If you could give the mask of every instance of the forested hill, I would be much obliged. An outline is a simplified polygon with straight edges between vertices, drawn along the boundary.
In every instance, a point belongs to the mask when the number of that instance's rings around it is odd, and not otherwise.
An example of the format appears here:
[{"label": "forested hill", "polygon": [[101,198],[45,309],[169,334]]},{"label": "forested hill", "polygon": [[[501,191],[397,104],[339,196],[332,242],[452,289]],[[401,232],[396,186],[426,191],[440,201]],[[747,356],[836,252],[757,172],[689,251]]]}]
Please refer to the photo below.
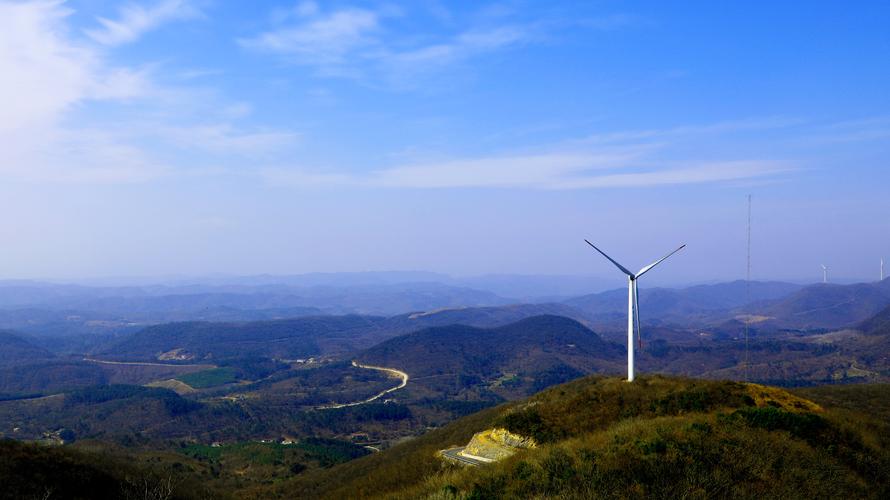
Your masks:
[{"label": "forested hill", "polygon": [[207,322],[201,321],[169,323],[148,327],[102,346],[93,353],[101,358],[127,360],[158,360],[159,356],[176,351],[175,355],[194,361],[250,356],[256,356],[288,359],[319,355],[342,354],[368,348],[393,337],[430,327],[458,324],[486,327],[501,326],[536,315],[549,314],[564,314],[580,318],[580,313],[567,306],[558,304],[520,304],[511,306],[459,308],[410,313],[389,317],[351,315],[339,316],[308,316],[290,319],[241,322]]},{"label": "forested hill", "polygon": [[860,330],[867,334],[878,335],[885,335],[890,336],[890,305],[879,312],[874,316],[865,321],[858,326]]},{"label": "forested hill", "polygon": [[52,353],[40,347],[33,344],[24,338],[8,331],[0,331],[0,366],[49,359],[55,357]]},{"label": "forested hill", "polygon": [[574,320],[559,316],[541,315],[496,328],[481,328],[459,325],[429,328],[388,340],[361,353],[357,358],[368,363],[396,367],[409,373],[414,377],[459,373],[464,375],[488,377],[500,373],[508,372],[534,375],[560,366],[575,370],[575,376],[594,371],[617,369],[624,352],[624,347],[603,340],[595,333]]},{"label": "forested hill", "polygon": [[364,337],[379,331],[385,322],[385,318],[366,316],[349,315],[307,317],[285,320],[232,323],[190,322],[165,324],[149,327],[101,349],[98,354],[111,359],[142,360],[156,360],[165,357],[194,361],[251,356],[290,359],[317,355],[324,350],[349,350]]}]

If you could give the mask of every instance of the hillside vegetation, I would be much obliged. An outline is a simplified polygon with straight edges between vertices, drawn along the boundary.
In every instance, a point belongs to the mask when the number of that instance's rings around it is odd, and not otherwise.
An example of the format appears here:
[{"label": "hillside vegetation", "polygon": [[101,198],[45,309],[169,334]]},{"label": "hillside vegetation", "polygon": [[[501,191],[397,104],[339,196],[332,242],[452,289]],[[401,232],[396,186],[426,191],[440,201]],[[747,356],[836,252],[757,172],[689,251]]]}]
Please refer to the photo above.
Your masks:
[{"label": "hillside vegetation", "polygon": [[[250,492],[256,497],[393,498],[592,498],[605,497],[656,498],[709,497],[822,497],[887,498],[890,490],[890,441],[887,421],[847,407],[824,406],[782,390],[753,384],[646,376],[631,385],[617,378],[589,377],[548,389],[531,398],[482,411],[390,450],[282,483],[279,487]],[[494,426],[534,438],[542,445],[492,465],[468,469],[443,462],[436,451],[468,442],[472,434]],[[855,394],[858,399],[890,397],[890,386],[873,386],[872,394]]]},{"label": "hillside vegetation", "polygon": [[619,345],[603,341],[599,336],[576,321],[558,316],[544,315],[525,319],[508,325],[495,328],[479,328],[461,325],[455,325],[425,329],[388,340],[360,354],[359,359],[370,364],[397,367],[422,380],[417,383],[429,385],[433,382],[440,384],[449,379],[443,377],[460,378],[464,387],[503,377],[499,386],[526,390],[526,395],[548,386],[570,380],[587,373],[598,371],[617,371],[624,349]]},{"label": "hillside vegetation", "polygon": [[308,317],[285,320],[232,323],[192,322],[166,324],[149,327],[104,348],[98,353],[111,359],[138,360],[157,360],[166,356],[175,359],[192,361],[211,360],[252,356],[289,359],[313,356],[325,351],[323,344],[331,345],[331,350],[342,350],[363,337],[378,330],[383,318],[356,316],[325,316],[321,317]]},{"label": "hillside vegetation", "polygon": [[0,367],[0,394],[13,395],[44,394],[53,394],[76,388],[107,383],[107,376],[101,367],[86,363],[63,360],[54,361],[37,362],[13,366]]},{"label": "hillside vegetation", "polygon": [[323,355],[341,354],[370,347],[389,338],[426,328],[459,324],[481,327],[494,327],[504,325],[537,315],[556,314],[578,318],[580,313],[567,306],[556,304],[520,304],[500,307],[471,307],[418,312],[388,317],[351,315],[339,316],[313,316],[267,321],[219,322],[196,321],[169,323],[147,327],[133,334],[107,343],[97,349],[95,354],[99,357],[110,359],[155,361],[162,357],[193,361],[252,356],[289,359]]},{"label": "hillside vegetation", "polygon": [[51,447],[0,439],[0,499],[18,500],[27,499],[90,499],[111,498],[128,500],[229,498],[222,493],[206,488],[180,464],[176,467],[151,467],[136,464],[128,457],[73,449],[69,447]]},{"label": "hillside vegetation", "polygon": [[31,361],[51,359],[55,356],[48,351],[11,332],[0,330],[0,366],[14,364],[18,364]]},{"label": "hillside vegetation", "polygon": [[868,334],[890,334],[890,306],[883,309],[874,316],[865,321],[858,326],[860,330]]}]

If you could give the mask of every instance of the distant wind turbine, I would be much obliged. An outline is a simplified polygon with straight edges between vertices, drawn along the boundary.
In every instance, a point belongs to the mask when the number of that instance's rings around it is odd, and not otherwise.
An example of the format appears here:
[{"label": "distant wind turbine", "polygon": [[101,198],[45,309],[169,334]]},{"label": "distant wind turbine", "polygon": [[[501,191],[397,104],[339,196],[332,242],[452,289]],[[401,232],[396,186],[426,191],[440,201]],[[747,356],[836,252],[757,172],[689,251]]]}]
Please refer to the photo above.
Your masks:
[{"label": "distant wind turbine", "polygon": [[828,274],[828,270],[829,268],[823,264],[821,266],[823,270],[823,283],[827,283]]},{"label": "distant wind turbine", "polygon": [[880,260],[880,281],[883,281],[884,279],[884,261],[883,256]]},{"label": "distant wind turbine", "polygon": [[627,380],[631,383],[634,379],[634,323],[640,340],[639,298],[637,284],[637,280],[644,274],[686,246],[685,244],[649,265],[645,266],[635,274],[631,272],[606,254],[586,239],[585,242],[592,247],[625,274],[628,278],[628,333],[627,340],[628,362],[628,376]]}]

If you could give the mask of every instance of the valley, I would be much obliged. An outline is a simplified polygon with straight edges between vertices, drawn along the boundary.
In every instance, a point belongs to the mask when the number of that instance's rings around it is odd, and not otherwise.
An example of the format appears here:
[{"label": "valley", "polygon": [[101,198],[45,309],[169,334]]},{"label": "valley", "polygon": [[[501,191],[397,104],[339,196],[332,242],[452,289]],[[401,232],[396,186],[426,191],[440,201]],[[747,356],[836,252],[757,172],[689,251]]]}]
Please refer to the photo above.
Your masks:
[{"label": "valley", "polygon": [[[60,342],[54,353],[38,334],[10,331],[0,334],[0,437],[111,456],[125,456],[136,466],[177,472],[185,481],[198,478],[220,496],[237,491],[237,497],[266,496],[284,484],[320,475],[370,454],[386,455],[448,428],[454,421],[506,407],[553,387],[589,376],[621,375],[625,366],[621,311],[607,308],[583,312],[567,304],[519,304],[499,306],[444,308],[386,316],[360,315],[314,315],[277,319],[161,323],[91,341],[83,352],[72,352],[70,343]],[[661,319],[642,323],[643,341],[636,361],[641,372],[716,380],[744,380],[787,387],[890,382],[890,330],[886,329],[890,298],[858,284],[846,289],[765,284],[756,304],[739,303],[737,284],[689,290],[654,290],[640,300]],[[444,443],[436,451],[464,465],[489,464],[471,452],[462,452],[471,440],[469,436]],[[762,318],[750,324],[747,348],[736,319],[747,311]],[[816,318],[817,326],[785,321],[767,313]],[[811,306],[836,300],[855,296],[854,302],[824,309]],[[713,305],[694,311],[689,308],[704,293]],[[833,311],[822,320],[816,311]],[[598,300],[608,302],[609,292]]]}]

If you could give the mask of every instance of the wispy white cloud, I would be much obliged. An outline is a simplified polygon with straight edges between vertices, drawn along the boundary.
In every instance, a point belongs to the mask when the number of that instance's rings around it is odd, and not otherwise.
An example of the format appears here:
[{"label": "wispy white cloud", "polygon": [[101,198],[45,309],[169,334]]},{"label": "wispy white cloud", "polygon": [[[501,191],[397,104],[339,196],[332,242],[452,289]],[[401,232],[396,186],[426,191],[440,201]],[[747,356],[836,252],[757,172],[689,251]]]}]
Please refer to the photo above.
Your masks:
[{"label": "wispy white cloud", "polygon": [[201,15],[196,6],[188,0],[161,0],[150,6],[131,4],[120,7],[117,19],[101,18],[96,19],[101,27],[85,31],[87,35],[95,41],[104,45],[113,46],[133,42],[146,33],[168,22],[195,18]]},{"label": "wispy white cloud", "polygon": [[96,84],[95,77],[97,62],[90,51],[65,43],[63,21],[71,12],[52,0],[27,3],[0,3],[0,75],[0,95],[4,95],[4,104],[0,108],[0,131],[7,131],[51,120],[60,112],[94,91]]},{"label": "wispy white cloud", "polygon": [[147,182],[167,176],[172,173],[171,167],[151,157],[144,149],[121,140],[115,133],[99,129],[80,129],[74,130],[44,130],[39,143],[24,138],[19,147],[8,148],[4,155],[5,167],[0,169],[7,177],[33,182],[43,182],[85,184],[114,184]]},{"label": "wispy white cloud", "polygon": [[246,39],[239,41],[243,46],[286,55],[298,62],[330,69],[342,66],[358,51],[365,51],[376,48],[379,43],[375,33],[379,31],[379,13],[370,10],[354,8],[342,9],[323,16],[316,16],[316,9],[302,9],[300,18],[301,22],[296,25],[264,33],[253,39]]},{"label": "wispy white cloud", "polygon": [[401,188],[416,189],[477,188],[510,188],[544,190],[563,190],[648,187],[713,183],[770,178],[796,169],[791,163],[779,161],[755,161],[680,162],[672,165],[633,167],[629,165],[607,169],[597,164],[599,160],[594,154],[588,161],[582,161],[583,155],[574,156],[561,153],[528,156],[498,157],[462,160],[445,163],[394,167],[377,171],[367,175],[355,175],[326,171],[314,171],[297,168],[266,168],[260,174],[272,185],[306,188],[327,187]]},{"label": "wispy white cloud", "polygon": [[537,154],[476,158],[434,163],[397,166],[375,172],[370,182],[389,187],[438,188],[473,187],[552,187],[557,180],[595,170],[620,167],[638,160],[643,151],[631,150],[586,152],[552,152]]},{"label": "wispy white cloud", "polygon": [[749,131],[758,131],[787,128],[804,124],[802,119],[790,117],[775,116],[762,118],[725,121],[702,125],[686,125],[660,129],[650,129],[593,134],[578,141],[592,144],[621,143],[629,141],[636,141],[656,139],[663,140],[671,140],[684,136],[693,136],[697,137]]},{"label": "wispy white cloud", "polygon": [[301,136],[295,132],[274,130],[246,130],[235,126],[228,122],[214,122],[207,124],[194,124],[186,126],[161,125],[144,129],[141,134],[158,136],[182,148],[186,148],[202,150],[215,154],[232,154],[258,156],[292,146],[299,141]]},{"label": "wispy white cloud", "polygon": [[[267,153],[295,144],[300,137],[291,131],[249,128],[238,125],[239,120],[252,112],[249,105],[237,102],[232,103],[185,87],[170,89],[154,83],[152,69],[127,67],[109,63],[103,50],[72,37],[69,21],[72,11],[59,1],[36,0],[28,2],[0,2],[0,91],[4,104],[0,109],[0,175],[9,180],[103,183],[142,182],[173,174],[192,165],[178,165],[163,150],[183,149],[208,155],[235,155],[264,157]],[[91,116],[90,109],[97,102],[114,111],[113,121]],[[190,155],[190,162],[200,163],[201,155]]]},{"label": "wispy white cloud", "polygon": [[518,46],[529,42],[533,36],[528,27],[517,25],[505,25],[484,30],[476,29],[463,32],[443,41],[401,51],[385,50],[375,53],[376,69],[380,80],[394,88],[411,88],[419,85],[428,76],[439,74],[446,69],[486,54]]},{"label": "wispy white cloud", "polygon": [[818,128],[815,132],[814,136],[809,138],[809,140],[817,140],[821,142],[831,143],[873,141],[881,141],[890,139],[890,116],[878,116],[855,120],[847,120],[826,125]]},{"label": "wispy white cloud", "polygon": [[122,146],[87,131],[74,132],[61,126],[64,117],[86,101],[131,99],[141,96],[150,85],[138,71],[106,66],[96,52],[68,40],[66,19],[72,13],[59,2],[51,1],[0,3],[0,75],[0,91],[5,105],[0,107],[0,172],[22,178],[45,180],[49,178],[68,179],[78,173],[90,178],[108,178],[107,169],[119,168],[120,178],[132,176],[144,178],[150,174],[134,172],[144,166],[140,152],[129,150],[122,154]]},{"label": "wispy white cloud", "polygon": [[527,42],[533,38],[533,29],[527,25],[503,22],[482,27],[468,27],[446,34],[405,35],[389,28],[386,21],[401,18],[403,13],[390,7],[376,9],[348,8],[324,12],[314,3],[303,3],[297,10],[290,24],[238,41],[244,48],[281,55],[293,63],[313,67],[318,75],[363,79],[372,83],[407,87],[419,76],[487,53],[506,49]]},{"label": "wispy white cloud", "polygon": [[331,187],[358,186],[362,182],[358,177],[347,174],[301,168],[283,167],[267,167],[259,171],[260,175],[269,185],[304,188]]},{"label": "wispy white cloud", "polygon": [[724,161],[700,163],[693,162],[689,165],[685,162],[670,166],[650,167],[637,172],[621,173],[611,173],[603,175],[586,175],[556,179],[547,187],[556,189],[624,188],[698,184],[757,179],[774,176],[794,170],[793,166],[787,162],[775,161],[751,160],[747,161]]},{"label": "wispy white cloud", "polygon": [[[694,158],[665,160],[657,155],[669,146],[662,136],[656,141],[633,141],[622,144],[584,144],[580,142],[555,146],[541,152],[489,156],[391,166],[365,174],[350,174],[328,171],[321,172],[302,169],[274,168],[262,170],[262,175],[272,184],[302,187],[341,186],[380,188],[434,189],[457,188],[508,188],[557,190],[642,187],[712,183],[771,178],[794,170],[796,166],[786,161],[764,160],[699,160]],[[638,137],[643,134],[624,133],[625,137]]]},{"label": "wispy white cloud", "polygon": [[[327,9],[330,5],[310,1],[301,3],[296,8],[273,11],[271,30],[237,40],[242,47],[279,56],[292,63],[312,68],[316,76],[353,78],[370,86],[410,90],[429,87],[431,82],[439,80],[458,66],[491,54],[531,44],[548,44],[558,40],[563,32],[575,30],[609,31],[646,23],[641,18],[622,13],[580,17],[556,5],[531,19],[527,10],[505,3],[479,4],[474,9],[455,15],[439,2],[422,2],[401,8],[387,2],[371,7],[335,7]],[[436,22],[417,33],[414,18],[417,13],[433,18]]]},{"label": "wispy white cloud", "polygon": [[518,26],[502,26],[495,29],[463,32],[443,43],[428,45],[417,49],[381,54],[381,59],[387,64],[395,65],[400,64],[428,64],[443,65],[481,53],[500,49],[521,43],[528,38],[528,33],[522,28]]}]

